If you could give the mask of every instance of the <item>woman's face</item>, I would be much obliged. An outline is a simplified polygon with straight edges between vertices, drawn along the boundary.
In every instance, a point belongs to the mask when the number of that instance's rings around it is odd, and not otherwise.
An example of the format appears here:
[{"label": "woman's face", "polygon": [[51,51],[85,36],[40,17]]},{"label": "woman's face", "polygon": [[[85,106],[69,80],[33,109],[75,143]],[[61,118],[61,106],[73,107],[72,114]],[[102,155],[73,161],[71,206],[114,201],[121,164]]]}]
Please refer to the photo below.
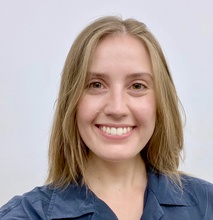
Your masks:
[{"label": "woman's face", "polygon": [[155,128],[156,114],[156,107],[154,87],[153,76],[149,54],[143,44],[136,38],[123,34],[108,36],[100,41],[95,51],[89,72],[89,79],[85,90],[81,100],[80,100],[77,112],[77,123],[80,134],[84,142],[94,156],[100,159],[107,161],[118,162],[132,159],[137,156],[147,143],[151,137]]}]

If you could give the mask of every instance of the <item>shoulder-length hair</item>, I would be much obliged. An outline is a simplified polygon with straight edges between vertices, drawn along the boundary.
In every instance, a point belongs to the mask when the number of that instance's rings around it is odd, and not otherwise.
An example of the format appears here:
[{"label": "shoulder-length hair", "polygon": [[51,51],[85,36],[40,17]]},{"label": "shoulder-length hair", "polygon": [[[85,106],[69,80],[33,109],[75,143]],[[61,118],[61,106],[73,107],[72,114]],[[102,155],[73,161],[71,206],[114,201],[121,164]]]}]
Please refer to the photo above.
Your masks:
[{"label": "shoulder-length hair", "polygon": [[103,17],[93,22],[82,31],[74,42],[69,52],[63,69],[59,93],[50,140],[49,149],[49,170],[47,183],[51,183],[55,186],[64,186],[72,182],[79,183],[79,179],[86,181],[85,171],[88,157],[88,149],[80,137],[76,120],[76,111],[86,85],[88,72],[95,49],[100,40],[108,35],[119,33],[123,33],[134,37],[140,40],[142,44],[146,46],[150,56],[154,78],[154,85],[156,97],[156,104],[157,108],[156,117],[156,124],[154,132],[151,138],[141,153],[141,155],[147,165],[160,173],[167,175],[173,179],[179,180],[179,175],[178,170],[180,155],[183,145],[183,131],[181,117],[179,110],[179,102],[174,84],[166,61],[160,45],[152,34],[147,28],[145,24],[133,19],[122,20],[121,18],[113,16]]}]

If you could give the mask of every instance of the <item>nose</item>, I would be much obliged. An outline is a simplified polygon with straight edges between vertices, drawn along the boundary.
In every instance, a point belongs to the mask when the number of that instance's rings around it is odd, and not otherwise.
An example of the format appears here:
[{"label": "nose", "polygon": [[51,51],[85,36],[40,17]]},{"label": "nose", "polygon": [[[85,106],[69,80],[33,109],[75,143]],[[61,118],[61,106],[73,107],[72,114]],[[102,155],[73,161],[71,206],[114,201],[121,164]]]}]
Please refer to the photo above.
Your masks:
[{"label": "nose", "polygon": [[105,113],[106,115],[118,118],[124,117],[124,116],[128,115],[129,110],[128,105],[127,95],[121,90],[123,89],[116,88],[115,89],[109,92],[106,102],[105,109]]}]

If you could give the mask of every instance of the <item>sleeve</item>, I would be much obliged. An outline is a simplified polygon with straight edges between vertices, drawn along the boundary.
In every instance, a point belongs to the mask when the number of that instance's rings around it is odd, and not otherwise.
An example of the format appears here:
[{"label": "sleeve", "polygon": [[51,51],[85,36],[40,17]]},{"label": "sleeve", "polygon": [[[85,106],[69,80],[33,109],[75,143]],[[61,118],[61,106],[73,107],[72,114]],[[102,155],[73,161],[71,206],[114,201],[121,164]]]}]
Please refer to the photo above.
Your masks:
[{"label": "sleeve", "polygon": [[206,219],[213,219],[213,184],[209,184],[207,188],[206,189],[207,202],[206,211]]},{"label": "sleeve", "polygon": [[213,219],[213,184],[210,183],[203,180],[198,179],[194,179],[194,183],[192,186],[191,191],[193,188],[193,193],[196,197],[198,202],[199,212],[201,215],[203,220],[209,220]]},{"label": "sleeve", "polygon": [[0,219],[3,220],[8,220],[15,219],[13,220],[29,219],[29,215],[28,217],[24,209],[25,209],[22,204],[22,200],[21,196],[16,196],[13,198],[6,204],[0,208]]},{"label": "sleeve", "polygon": [[49,198],[48,198],[37,188],[32,191],[23,195],[24,196],[16,196],[13,198],[6,204],[0,208],[0,220],[43,220],[47,219],[47,212],[49,205]]}]

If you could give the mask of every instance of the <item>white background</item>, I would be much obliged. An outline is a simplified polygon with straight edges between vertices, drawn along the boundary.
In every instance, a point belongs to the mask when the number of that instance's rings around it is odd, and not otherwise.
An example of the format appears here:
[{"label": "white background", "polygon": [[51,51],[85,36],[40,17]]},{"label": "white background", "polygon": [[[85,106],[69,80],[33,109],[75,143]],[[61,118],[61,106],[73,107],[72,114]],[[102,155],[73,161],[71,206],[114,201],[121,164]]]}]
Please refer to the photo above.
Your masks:
[{"label": "white background", "polygon": [[22,194],[36,186],[44,183],[47,171],[47,156],[48,142],[54,110],[54,103],[57,97],[61,72],[67,54],[74,39],[82,28],[97,17],[105,15],[120,15],[124,18],[133,17],[144,22],[155,35],[160,42],[168,61],[177,89],[178,93],[186,112],[187,118],[185,130],[185,147],[186,159],[181,169],[193,175],[213,182],[213,96],[213,0],[178,0],[174,1],[168,0],[110,0],[106,1],[96,0],[83,1],[79,0],[48,0],[44,1],[34,0],[0,0],[0,206],[16,194]]}]

